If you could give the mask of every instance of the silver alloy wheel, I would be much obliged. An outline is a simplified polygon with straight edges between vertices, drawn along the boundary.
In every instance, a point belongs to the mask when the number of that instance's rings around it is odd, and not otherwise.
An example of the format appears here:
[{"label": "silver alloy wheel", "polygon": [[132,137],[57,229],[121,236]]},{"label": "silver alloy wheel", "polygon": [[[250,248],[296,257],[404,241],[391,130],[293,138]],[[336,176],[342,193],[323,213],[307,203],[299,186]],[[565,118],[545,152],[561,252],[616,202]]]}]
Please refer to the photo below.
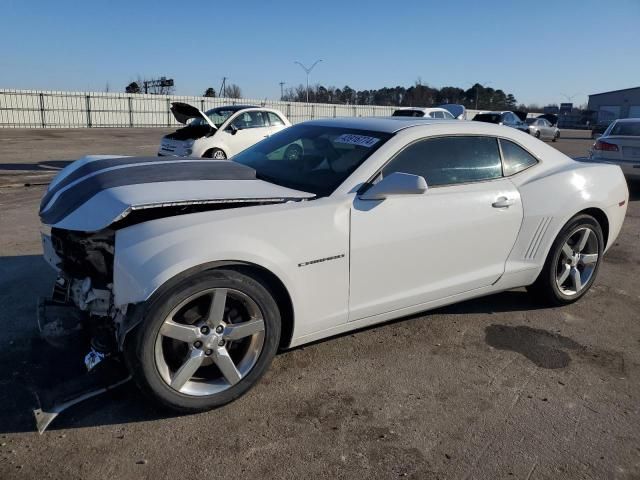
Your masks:
[{"label": "silver alloy wheel", "polygon": [[593,275],[597,265],[599,248],[598,239],[594,231],[588,227],[582,227],[577,229],[568,237],[563,246],[558,260],[556,272],[556,283],[561,293],[567,296],[574,296],[581,292],[590,281]]},{"label": "silver alloy wheel", "polygon": [[265,333],[265,323],[260,309],[254,300],[244,293],[234,289],[212,288],[197,293],[187,298],[172,310],[163,323],[155,341],[155,363],[161,378],[172,388],[183,394],[195,396],[212,395],[226,390],[237,383],[248,374],[258,361],[264,345]]},{"label": "silver alloy wheel", "polygon": [[216,159],[223,160],[227,158],[225,154],[222,150],[215,150],[213,153],[213,158]]}]

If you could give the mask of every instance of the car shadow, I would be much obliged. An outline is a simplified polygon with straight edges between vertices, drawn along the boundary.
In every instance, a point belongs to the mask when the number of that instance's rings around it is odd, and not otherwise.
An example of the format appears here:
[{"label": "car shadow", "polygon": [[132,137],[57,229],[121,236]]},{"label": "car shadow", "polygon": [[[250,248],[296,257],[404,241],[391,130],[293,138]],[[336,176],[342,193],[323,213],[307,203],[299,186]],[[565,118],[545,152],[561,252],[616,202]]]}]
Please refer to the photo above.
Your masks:
[{"label": "car shadow", "polygon": [[636,201],[640,200],[640,181],[628,181],[629,195],[629,200],[632,201]]},{"label": "car shadow", "polygon": [[[36,305],[38,296],[47,296],[54,279],[52,271],[39,255],[0,257],[0,347],[0,401],[3,407],[0,411],[0,433],[28,432],[35,431],[34,408],[39,408],[41,393],[84,372],[83,356],[87,351],[75,350],[57,350],[39,338],[36,323]],[[107,393],[81,403],[64,412],[50,425],[49,430],[67,429],[150,421],[169,418],[177,415],[156,406],[143,397],[132,381]],[[430,313],[468,314],[519,311],[541,308],[523,291],[509,291],[472,300],[434,310]],[[425,314],[418,314],[387,322],[391,324],[419,318]],[[382,327],[377,325],[360,330]],[[314,343],[320,343],[331,339],[324,339]]]}]

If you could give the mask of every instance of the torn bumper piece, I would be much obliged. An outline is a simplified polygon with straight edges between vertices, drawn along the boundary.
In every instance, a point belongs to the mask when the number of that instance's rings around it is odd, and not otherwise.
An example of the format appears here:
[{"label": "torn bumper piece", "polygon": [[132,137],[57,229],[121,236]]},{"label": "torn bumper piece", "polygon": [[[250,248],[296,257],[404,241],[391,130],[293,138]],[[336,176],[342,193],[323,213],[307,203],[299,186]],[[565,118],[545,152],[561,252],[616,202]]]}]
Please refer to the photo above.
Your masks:
[{"label": "torn bumper piece", "polygon": [[97,365],[88,373],[60,384],[48,391],[36,394],[40,407],[33,411],[38,432],[42,434],[56,417],[64,410],[83,401],[109,391],[129,381],[131,377],[123,363],[117,357],[108,357]]},{"label": "torn bumper piece", "polygon": [[[88,353],[84,358],[87,372],[57,385],[53,388],[42,392],[35,392],[40,407],[34,410],[37,431],[42,434],[56,417],[62,412],[72,406],[122,385],[130,379],[129,373],[120,356],[111,352],[102,352],[91,346]],[[38,303],[38,327],[42,338],[51,345],[60,349],[73,349],[84,344],[89,348],[92,343],[87,327],[89,315],[72,304],[41,298]]]}]

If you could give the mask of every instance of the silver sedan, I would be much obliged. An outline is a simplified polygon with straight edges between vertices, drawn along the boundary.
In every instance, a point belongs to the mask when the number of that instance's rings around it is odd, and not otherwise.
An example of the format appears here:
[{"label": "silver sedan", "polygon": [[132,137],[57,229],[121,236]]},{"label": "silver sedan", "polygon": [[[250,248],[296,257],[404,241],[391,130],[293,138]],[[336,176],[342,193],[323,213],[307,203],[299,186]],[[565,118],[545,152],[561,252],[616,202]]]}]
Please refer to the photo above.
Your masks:
[{"label": "silver sedan", "polygon": [[553,125],[547,120],[543,118],[527,118],[526,121],[529,129],[529,133],[537,138],[550,140],[554,142],[560,137],[560,131],[557,127]]}]

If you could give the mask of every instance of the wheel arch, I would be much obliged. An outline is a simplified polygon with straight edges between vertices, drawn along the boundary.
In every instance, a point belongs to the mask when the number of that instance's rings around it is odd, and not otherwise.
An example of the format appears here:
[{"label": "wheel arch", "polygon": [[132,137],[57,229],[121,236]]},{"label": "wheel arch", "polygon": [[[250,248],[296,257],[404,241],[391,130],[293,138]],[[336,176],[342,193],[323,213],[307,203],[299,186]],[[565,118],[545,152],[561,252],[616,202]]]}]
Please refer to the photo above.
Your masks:
[{"label": "wheel arch", "polygon": [[218,261],[209,262],[192,267],[175,275],[157,288],[147,300],[138,304],[130,305],[127,315],[122,324],[118,341],[121,351],[128,335],[140,324],[143,319],[146,306],[161,296],[168,290],[191,276],[207,271],[222,269],[232,270],[251,276],[259,281],[270,291],[280,310],[282,328],[279,347],[280,350],[288,348],[291,343],[294,329],[294,313],[293,302],[290,294],[284,283],[275,273],[264,267],[254,263],[236,260]]},{"label": "wheel arch", "polygon": [[570,218],[572,218],[581,214],[586,214],[591,216],[595,218],[600,225],[602,230],[604,243],[603,248],[604,249],[607,247],[609,238],[609,232],[610,226],[608,217],[605,211],[599,208],[595,207],[591,207],[578,212]]}]

